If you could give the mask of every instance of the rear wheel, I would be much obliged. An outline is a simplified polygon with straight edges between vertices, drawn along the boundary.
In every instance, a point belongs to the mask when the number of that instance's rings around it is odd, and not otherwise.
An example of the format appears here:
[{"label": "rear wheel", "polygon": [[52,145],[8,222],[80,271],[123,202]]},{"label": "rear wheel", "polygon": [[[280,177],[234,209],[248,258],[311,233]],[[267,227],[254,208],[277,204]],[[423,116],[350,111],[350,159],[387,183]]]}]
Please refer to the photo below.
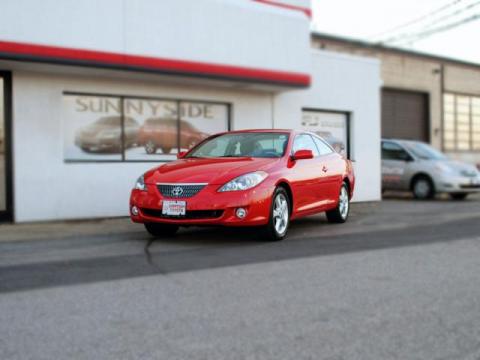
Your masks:
[{"label": "rear wheel", "polygon": [[420,200],[432,199],[435,195],[435,191],[433,183],[431,179],[426,176],[418,176],[414,181],[412,186],[412,190],[414,197]]},{"label": "rear wheel", "polygon": [[349,204],[350,199],[347,184],[344,182],[341,187],[337,207],[334,209],[326,212],[327,220],[332,223],[345,223],[348,218],[350,207],[350,202]]},{"label": "rear wheel", "polygon": [[466,193],[452,193],[448,195],[454,200],[462,200],[467,199],[465,198],[469,195]]},{"label": "rear wheel", "polygon": [[155,237],[164,237],[173,235],[178,231],[179,227],[180,226],[170,224],[154,223],[145,223],[144,225],[148,233]]},{"label": "rear wheel", "polygon": [[286,236],[289,224],[290,214],[290,201],[288,195],[286,191],[283,187],[277,187],[274,192],[270,211],[270,215],[268,224],[264,227],[263,232],[263,238],[268,241],[277,241],[281,240]]},{"label": "rear wheel", "polygon": [[172,149],[169,147],[162,147],[162,153],[167,154],[169,154],[170,153]]}]

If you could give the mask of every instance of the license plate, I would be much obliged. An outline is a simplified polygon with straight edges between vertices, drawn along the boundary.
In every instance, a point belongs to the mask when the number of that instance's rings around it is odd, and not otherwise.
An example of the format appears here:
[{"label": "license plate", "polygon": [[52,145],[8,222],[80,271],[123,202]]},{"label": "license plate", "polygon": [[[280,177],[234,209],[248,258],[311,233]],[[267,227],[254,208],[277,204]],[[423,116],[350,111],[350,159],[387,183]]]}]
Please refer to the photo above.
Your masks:
[{"label": "license plate", "polygon": [[162,209],[162,213],[163,215],[176,216],[184,216],[186,213],[186,201],[171,201],[165,200],[167,201],[163,201]]}]

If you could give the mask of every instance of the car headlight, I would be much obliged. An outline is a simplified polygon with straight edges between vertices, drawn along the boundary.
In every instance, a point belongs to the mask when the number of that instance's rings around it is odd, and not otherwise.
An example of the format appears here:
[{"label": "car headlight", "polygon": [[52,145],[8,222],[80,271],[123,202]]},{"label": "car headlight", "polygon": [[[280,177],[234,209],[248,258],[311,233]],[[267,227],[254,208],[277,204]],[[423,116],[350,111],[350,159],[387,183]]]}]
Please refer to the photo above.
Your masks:
[{"label": "car headlight", "polygon": [[144,181],[144,175],[143,175],[139,177],[136,182],[134,188],[135,189],[143,191],[147,191],[147,188]]},{"label": "car headlight", "polygon": [[265,172],[261,171],[255,171],[257,172],[248,173],[240,176],[230,181],[222,186],[218,191],[221,192],[233,191],[246,190],[254,187],[261,183],[269,175]]}]

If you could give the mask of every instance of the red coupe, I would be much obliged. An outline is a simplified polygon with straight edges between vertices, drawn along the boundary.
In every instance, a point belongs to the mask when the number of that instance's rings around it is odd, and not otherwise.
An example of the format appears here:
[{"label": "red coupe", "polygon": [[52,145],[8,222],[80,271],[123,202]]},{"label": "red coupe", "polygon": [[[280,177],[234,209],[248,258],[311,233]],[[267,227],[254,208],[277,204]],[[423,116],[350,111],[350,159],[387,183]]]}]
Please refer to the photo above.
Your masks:
[{"label": "red coupe", "polygon": [[144,224],[148,232],[154,236],[172,235],[182,226],[211,225],[238,226],[261,226],[264,238],[268,240],[280,240],[285,237],[290,221],[300,217],[325,211],[329,222],[342,223],[346,221],[349,213],[349,203],[354,191],[355,180],[351,162],[333,150],[331,146],[319,137],[309,132],[288,130],[245,130],[217,134],[209,137],[185,153],[180,153],[177,160],[160,166],[148,171],[137,180],[130,199],[130,212],[132,221]]}]

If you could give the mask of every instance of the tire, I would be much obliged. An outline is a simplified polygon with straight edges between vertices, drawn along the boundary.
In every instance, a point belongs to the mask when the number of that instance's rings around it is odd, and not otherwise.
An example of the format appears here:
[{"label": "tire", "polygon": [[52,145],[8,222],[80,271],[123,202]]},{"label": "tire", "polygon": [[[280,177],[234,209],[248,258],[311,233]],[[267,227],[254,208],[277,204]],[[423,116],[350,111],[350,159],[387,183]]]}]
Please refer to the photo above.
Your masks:
[{"label": "tire", "polygon": [[179,228],[179,226],[170,224],[154,223],[145,223],[144,225],[148,233],[155,237],[163,237],[175,235]]},{"label": "tire", "polygon": [[415,198],[421,200],[425,200],[434,198],[435,194],[435,190],[434,185],[432,181],[429,177],[425,176],[419,176],[415,178],[412,184],[412,192]]},{"label": "tire", "polygon": [[348,188],[347,184],[344,181],[340,189],[338,203],[336,208],[332,210],[326,211],[326,215],[327,219],[330,223],[344,223],[347,221],[350,209],[350,200]]},{"label": "tire", "polygon": [[467,198],[468,194],[466,193],[450,193],[449,196],[454,200],[465,200]]},{"label": "tire", "polygon": [[157,147],[156,143],[152,140],[148,140],[145,144],[144,147],[147,154],[155,154],[157,151]]},{"label": "tire", "polygon": [[268,224],[263,228],[262,239],[268,241],[279,241],[284,239],[288,230],[290,219],[290,212],[291,206],[289,197],[286,190],[282,187],[277,187],[273,193]]},{"label": "tire", "polygon": [[161,148],[162,152],[162,153],[166,154],[170,154],[170,153],[172,149],[168,147],[163,147]]}]

